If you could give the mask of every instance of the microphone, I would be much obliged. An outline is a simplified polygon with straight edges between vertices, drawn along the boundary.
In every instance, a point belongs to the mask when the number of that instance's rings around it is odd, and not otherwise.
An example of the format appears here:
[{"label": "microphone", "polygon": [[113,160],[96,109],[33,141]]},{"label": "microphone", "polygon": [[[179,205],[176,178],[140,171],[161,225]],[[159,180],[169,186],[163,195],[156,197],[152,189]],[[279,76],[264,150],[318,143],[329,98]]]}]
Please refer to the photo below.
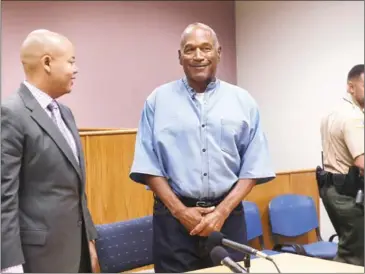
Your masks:
[{"label": "microphone", "polygon": [[215,245],[215,248],[220,246],[221,245],[225,246],[240,252],[247,254],[253,255],[271,261],[274,265],[279,274],[280,273],[281,273],[273,258],[266,254],[246,245],[241,244],[224,238],[224,236],[221,232],[213,231],[209,236],[207,240],[207,244],[208,248],[214,247]]},{"label": "microphone", "polygon": [[215,266],[216,265],[223,265],[227,267],[234,273],[247,273],[239,264],[235,262],[230,258],[228,253],[224,248],[220,246],[216,246],[211,250],[210,255],[211,258]]},{"label": "microphone", "polygon": [[223,234],[219,232],[215,231],[209,235],[207,242],[207,245],[211,246],[215,246],[222,245],[238,251],[259,257],[270,261],[274,261],[271,257],[264,253],[259,251],[259,250],[253,248],[246,245],[241,244],[224,238]]}]

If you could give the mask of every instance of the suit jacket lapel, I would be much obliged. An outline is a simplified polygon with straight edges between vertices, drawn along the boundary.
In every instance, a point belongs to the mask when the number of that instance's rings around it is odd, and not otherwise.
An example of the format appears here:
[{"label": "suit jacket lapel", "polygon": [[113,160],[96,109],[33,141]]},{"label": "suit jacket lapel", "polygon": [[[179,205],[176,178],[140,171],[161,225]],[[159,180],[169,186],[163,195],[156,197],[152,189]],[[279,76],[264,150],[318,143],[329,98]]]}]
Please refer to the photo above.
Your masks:
[{"label": "suit jacket lapel", "polygon": [[85,178],[85,166],[82,148],[82,145],[80,139],[79,133],[75,122],[73,117],[69,115],[67,110],[65,110],[65,107],[60,104],[60,110],[64,121],[68,128],[71,132],[76,144],[77,152],[79,160],[82,176],[84,180]]},{"label": "suit jacket lapel", "polygon": [[55,143],[70,162],[74,168],[82,182],[83,176],[82,178],[80,167],[77,162],[70,147],[62,134],[55,123],[51,119],[47,114],[41,107],[28,89],[24,84],[22,84],[19,91],[20,95],[22,98],[26,107],[30,110],[32,118],[37,122],[39,126],[43,128],[46,133],[52,138]]}]

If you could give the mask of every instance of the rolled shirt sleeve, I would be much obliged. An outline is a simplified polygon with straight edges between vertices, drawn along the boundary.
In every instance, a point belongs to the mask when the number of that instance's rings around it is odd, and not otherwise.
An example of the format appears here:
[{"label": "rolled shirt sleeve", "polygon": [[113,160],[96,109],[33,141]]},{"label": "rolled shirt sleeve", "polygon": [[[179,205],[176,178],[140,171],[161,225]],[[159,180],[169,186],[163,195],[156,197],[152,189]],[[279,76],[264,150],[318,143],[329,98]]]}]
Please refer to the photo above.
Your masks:
[{"label": "rolled shirt sleeve", "polygon": [[134,158],[130,174],[130,178],[134,181],[139,183],[146,184],[144,177],[144,175],[151,175],[165,177],[161,167],[154,148],[153,141],[153,129],[154,111],[151,102],[147,100],[145,103],[140,121],[136,138],[135,151]]},{"label": "rolled shirt sleeve", "polygon": [[265,135],[262,129],[261,121],[260,117],[259,110],[255,103],[251,111],[251,115],[250,122],[251,120],[249,142],[242,154],[241,166],[239,175],[239,179],[258,179],[257,184],[261,184],[270,181],[275,178],[275,173],[273,168],[269,151],[268,147],[268,143]]}]

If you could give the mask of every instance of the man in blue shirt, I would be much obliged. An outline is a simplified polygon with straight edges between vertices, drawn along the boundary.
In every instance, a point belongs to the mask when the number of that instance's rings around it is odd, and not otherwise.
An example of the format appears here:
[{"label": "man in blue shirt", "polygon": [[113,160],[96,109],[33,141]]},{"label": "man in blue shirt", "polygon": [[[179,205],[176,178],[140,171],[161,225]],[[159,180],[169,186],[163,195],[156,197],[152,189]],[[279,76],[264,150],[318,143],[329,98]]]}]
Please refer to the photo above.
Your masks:
[{"label": "man in blue shirt", "polygon": [[[182,34],[179,55],[180,62],[187,77],[163,85],[154,90],[145,103],[137,135],[134,160],[130,176],[135,182],[146,184],[154,193],[155,198],[153,223],[154,237],[154,264],[156,272],[185,272],[212,266],[212,262],[205,241],[211,232],[220,231],[230,239],[244,244],[247,243],[245,218],[241,202],[256,184],[269,181],[275,177],[271,163],[266,139],[263,132],[257,104],[247,91],[216,78],[217,65],[220,61],[221,47],[215,33],[210,27],[200,23],[195,23],[188,26]],[[235,260],[242,260],[242,254],[229,249],[231,257]]]}]

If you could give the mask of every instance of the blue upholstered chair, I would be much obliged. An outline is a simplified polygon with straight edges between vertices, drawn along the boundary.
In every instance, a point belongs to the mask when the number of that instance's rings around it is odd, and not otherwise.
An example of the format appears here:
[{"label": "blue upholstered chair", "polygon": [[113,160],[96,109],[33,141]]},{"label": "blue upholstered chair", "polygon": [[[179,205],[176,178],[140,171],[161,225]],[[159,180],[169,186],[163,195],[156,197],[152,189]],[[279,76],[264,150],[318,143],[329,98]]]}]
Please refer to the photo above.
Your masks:
[{"label": "blue upholstered chair", "polygon": [[[307,256],[316,257],[324,259],[333,259],[337,252],[337,243],[322,240],[319,229],[318,218],[315,204],[312,198],[308,196],[292,194],[284,194],[276,197],[269,202],[269,215],[271,228],[274,244],[274,250],[285,252],[294,253]],[[291,237],[297,237],[303,235],[313,230],[315,230],[317,238],[317,242],[302,245],[294,243],[279,243],[278,236]]]},{"label": "blue upholstered chair", "polygon": [[96,246],[100,267],[102,273],[114,273],[126,271],[148,265],[153,264],[152,251],[152,237],[153,233],[152,224],[152,216],[148,216],[131,220],[100,225],[96,226],[98,233],[98,238],[96,241]]},{"label": "blue upholstered chair", "polygon": [[[262,226],[259,209],[255,203],[250,201],[244,201],[242,202],[244,209],[246,222],[247,236],[248,241],[251,241],[257,238],[258,238],[260,246],[261,251],[266,254],[270,256],[272,255],[279,254],[280,253],[272,250],[265,249],[265,247],[263,239],[263,231]],[[252,259],[256,257],[252,256],[251,256]]]}]

